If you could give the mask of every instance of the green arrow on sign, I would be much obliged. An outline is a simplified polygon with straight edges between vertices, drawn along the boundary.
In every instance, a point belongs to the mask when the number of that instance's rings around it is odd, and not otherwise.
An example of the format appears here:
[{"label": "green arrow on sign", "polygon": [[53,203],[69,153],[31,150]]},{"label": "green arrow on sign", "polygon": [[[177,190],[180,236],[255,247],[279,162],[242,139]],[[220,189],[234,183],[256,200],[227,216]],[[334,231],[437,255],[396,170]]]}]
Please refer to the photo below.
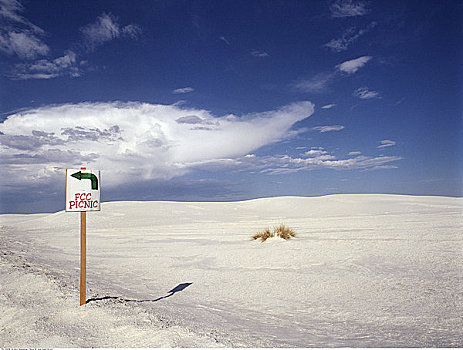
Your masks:
[{"label": "green arrow on sign", "polygon": [[91,189],[94,190],[98,190],[98,181],[97,176],[91,173],[83,173],[80,171],[70,175],[73,177],[79,180],[83,179],[87,179],[91,180]]}]

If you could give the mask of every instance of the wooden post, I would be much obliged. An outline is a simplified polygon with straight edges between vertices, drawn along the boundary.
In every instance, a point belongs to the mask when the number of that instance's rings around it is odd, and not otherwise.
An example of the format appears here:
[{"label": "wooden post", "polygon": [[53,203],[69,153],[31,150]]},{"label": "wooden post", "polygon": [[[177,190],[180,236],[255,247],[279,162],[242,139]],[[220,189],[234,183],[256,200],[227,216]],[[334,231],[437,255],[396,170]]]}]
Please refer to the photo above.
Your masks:
[{"label": "wooden post", "polygon": [[81,247],[81,264],[80,285],[80,306],[86,304],[86,212],[82,210],[81,215],[81,239],[80,243]]}]

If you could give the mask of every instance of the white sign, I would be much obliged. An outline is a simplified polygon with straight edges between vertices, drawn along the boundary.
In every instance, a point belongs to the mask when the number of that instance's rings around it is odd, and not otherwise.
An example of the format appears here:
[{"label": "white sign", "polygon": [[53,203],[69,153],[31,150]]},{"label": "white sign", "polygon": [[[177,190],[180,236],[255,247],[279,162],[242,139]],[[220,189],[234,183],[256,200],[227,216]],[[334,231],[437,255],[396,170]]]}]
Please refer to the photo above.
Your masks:
[{"label": "white sign", "polygon": [[66,205],[65,210],[68,212],[75,212],[98,211],[100,210],[100,170],[92,170],[84,168],[78,169],[66,169]]}]

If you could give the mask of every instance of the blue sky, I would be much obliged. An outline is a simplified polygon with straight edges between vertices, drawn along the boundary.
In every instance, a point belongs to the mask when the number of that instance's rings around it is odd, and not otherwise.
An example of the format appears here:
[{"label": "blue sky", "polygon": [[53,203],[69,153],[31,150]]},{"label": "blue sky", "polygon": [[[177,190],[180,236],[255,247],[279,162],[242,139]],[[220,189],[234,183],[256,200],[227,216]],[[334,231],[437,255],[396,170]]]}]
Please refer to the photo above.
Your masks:
[{"label": "blue sky", "polygon": [[284,195],[311,196],[338,193],[377,193],[462,196],[462,3],[457,1],[307,1],[286,0],[244,1],[35,1],[1,0],[0,69],[1,213],[57,211],[64,209],[65,168],[85,167],[102,170],[102,200],[158,200],[225,201]]}]

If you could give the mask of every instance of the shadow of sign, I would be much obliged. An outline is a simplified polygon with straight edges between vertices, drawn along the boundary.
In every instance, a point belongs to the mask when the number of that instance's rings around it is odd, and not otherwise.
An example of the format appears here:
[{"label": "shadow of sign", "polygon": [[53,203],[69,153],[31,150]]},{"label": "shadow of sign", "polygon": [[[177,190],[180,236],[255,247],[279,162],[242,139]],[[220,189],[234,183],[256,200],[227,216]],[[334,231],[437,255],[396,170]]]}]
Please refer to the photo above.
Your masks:
[{"label": "shadow of sign", "polygon": [[102,297],[98,297],[87,299],[86,303],[94,302],[98,301],[107,300],[116,300],[122,302],[135,302],[139,303],[144,302],[156,302],[170,297],[174,295],[174,294],[184,290],[185,289],[193,283],[183,283],[178,285],[174,288],[169,291],[167,295],[160,297],[156,299],[148,299],[142,300],[132,299],[128,299],[120,297],[106,296]]}]

